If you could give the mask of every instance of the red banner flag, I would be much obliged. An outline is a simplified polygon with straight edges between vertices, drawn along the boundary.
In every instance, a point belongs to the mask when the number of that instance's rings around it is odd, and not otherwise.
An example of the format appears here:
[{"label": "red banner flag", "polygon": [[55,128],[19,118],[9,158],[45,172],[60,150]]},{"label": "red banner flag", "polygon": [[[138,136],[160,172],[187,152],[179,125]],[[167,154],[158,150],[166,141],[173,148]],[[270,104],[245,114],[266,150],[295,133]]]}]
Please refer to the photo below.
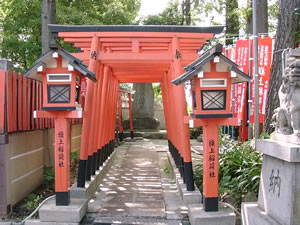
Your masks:
[{"label": "red banner flag", "polygon": [[[262,123],[264,122],[265,110],[266,110],[267,96],[269,85],[270,74],[272,57],[272,38],[268,37],[258,37],[258,63],[259,85],[259,122]],[[254,96],[254,79],[252,80],[251,97],[252,101],[251,110],[250,123],[254,123],[255,120],[254,115],[255,100]],[[254,67],[253,70],[254,72]]]},{"label": "red banner flag", "polygon": [[[239,69],[245,73],[248,74],[249,68],[249,51],[250,53],[249,46],[249,40],[238,40],[236,43],[235,51],[235,55],[236,55],[235,61],[238,66]],[[241,120],[242,120],[245,106],[246,95],[247,87],[247,83],[243,82],[245,83],[241,83],[234,85],[234,116]]]}]

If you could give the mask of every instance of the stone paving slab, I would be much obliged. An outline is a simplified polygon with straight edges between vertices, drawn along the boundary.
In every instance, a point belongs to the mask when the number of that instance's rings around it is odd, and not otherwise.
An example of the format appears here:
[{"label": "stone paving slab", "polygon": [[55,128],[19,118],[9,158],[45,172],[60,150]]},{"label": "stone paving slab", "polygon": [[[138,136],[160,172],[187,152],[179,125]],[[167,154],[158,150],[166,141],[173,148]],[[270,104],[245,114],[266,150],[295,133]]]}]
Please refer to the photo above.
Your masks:
[{"label": "stone paving slab", "polygon": [[[114,224],[113,221],[122,220],[122,224],[181,224],[180,222],[187,214],[187,207],[184,206],[177,188],[174,174],[165,174],[164,169],[169,166],[168,156],[166,152],[167,148],[167,141],[157,143],[150,141],[137,141],[133,143],[125,143],[130,147],[124,151],[123,154],[115,159],[115,163],[100,185],[98,190],[89,203],[88,212],[98,212],[98,215],[93,224]],[[130,221],[123,221],[129,218]]]}]

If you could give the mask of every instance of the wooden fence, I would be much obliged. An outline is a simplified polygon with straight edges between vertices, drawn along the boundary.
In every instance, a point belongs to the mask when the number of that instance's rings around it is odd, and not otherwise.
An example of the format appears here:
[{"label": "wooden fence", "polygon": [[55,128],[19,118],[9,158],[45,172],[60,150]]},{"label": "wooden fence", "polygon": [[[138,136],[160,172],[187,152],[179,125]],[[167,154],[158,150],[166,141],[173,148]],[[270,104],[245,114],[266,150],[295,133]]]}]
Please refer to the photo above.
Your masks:
[{"label": "wooden fence", "polygon": [[[54,127],[54,119],[33,119],[33,111],[37,110],[41,110],[42,106],[42,82],[34,80],[23,77],[23,75],[16,72],[10,71],[0,71],[0,105],[2,106],[0,110],[0,132],[2,133],[6,132],[29,131],[50,128]],[[72,119],[72,124],[77,124],[83,121],[80,119]]]}]

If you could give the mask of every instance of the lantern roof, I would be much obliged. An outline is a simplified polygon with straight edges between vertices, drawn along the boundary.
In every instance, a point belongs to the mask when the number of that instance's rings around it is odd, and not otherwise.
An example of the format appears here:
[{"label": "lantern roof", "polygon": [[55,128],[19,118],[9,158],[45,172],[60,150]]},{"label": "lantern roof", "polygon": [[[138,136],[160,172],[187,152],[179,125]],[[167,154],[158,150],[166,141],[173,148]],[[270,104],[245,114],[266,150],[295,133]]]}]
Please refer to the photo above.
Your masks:
[{"label": "lantern roof", "polygon": [[87,78],[88,78],[95,82],[96,81],[95,74],[95,73],[88,70],[86,65],[85,64],[84,65],[82,60],[75,57],[70,53],[63,49],[58,46],[54,47],[53,47],[39,58],[35,61],[35,65],[26,72],[25,71],[24,76],[29,78],[38,80],[42,80],[41,76],[38,73],[38,68],[42,66],[46,66],[49,62],[49,65],[53,59],[53,54],[57,54],[61,55],[63,59],[68,61],[68,65],[72,66],[75,69]]},{"label": "lantern roof", "polygon": [[251,78],[246,74],[239,69],[237,64],[236,64],[228,58],[222,54],[223,48],[222,44],[217,44],[205,52],[196,60],[184,68],[186,72],[180,76],[176,79],[172,81],[173,84],[178,85],[182,84],[187,81],[190,80],[200,72],[203,71],[203,67],[207,64],[217,56],[219,57],[220,61],[221,62],[226,64],[229,71],[227,72],[232,71],[236,73],[236,77],[232,77],[232,84],[237,83],[246,82],[250,80]]}]

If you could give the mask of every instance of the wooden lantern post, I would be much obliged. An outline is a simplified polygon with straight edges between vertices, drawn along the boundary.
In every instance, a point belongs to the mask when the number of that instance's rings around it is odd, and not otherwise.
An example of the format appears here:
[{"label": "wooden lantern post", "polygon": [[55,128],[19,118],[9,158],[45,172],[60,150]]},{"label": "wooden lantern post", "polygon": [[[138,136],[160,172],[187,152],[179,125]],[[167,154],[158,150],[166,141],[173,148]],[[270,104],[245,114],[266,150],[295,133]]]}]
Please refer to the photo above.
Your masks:
[{"label": "wooden lantern post", "polygon": [[233,118],[233,114],[230,108],[230,97],[232,83],[246,82],[251,79],[244,73],[238,69],[236,64],[222,54],[222,45],[218,44],[201,55],[197,60],[185,67],[186,72],[176,79],[171,82],[176,85],[180,85],[187,81],[191,81],[192,115],[184,117],[184,122],[191,127],[203,126],[203,184],[204,210],[208,212],[213,211],[218,211],[218,161],[219,148],[218,141],[218,126],[237,126],[239,122],[237,118]]},{"label": "wooden lantern post", "polygon": [[35,65],[23,75],[26,77],[43,81],[43,106],[41,111],[34,111],[34,118],[53,118],[55,122],[55,183],[56,205],[69,205],[70,201],[70,192],[69,194],[70,181],[70,118],[82,118],[82,108],[78,103],[80,92],[80,81],[84,78],[88,78],[94,81],[96,81],[92,72],[88,71],[81,61],[62,49],[54,48],[56,49],[51,49],[37,60]]}]

